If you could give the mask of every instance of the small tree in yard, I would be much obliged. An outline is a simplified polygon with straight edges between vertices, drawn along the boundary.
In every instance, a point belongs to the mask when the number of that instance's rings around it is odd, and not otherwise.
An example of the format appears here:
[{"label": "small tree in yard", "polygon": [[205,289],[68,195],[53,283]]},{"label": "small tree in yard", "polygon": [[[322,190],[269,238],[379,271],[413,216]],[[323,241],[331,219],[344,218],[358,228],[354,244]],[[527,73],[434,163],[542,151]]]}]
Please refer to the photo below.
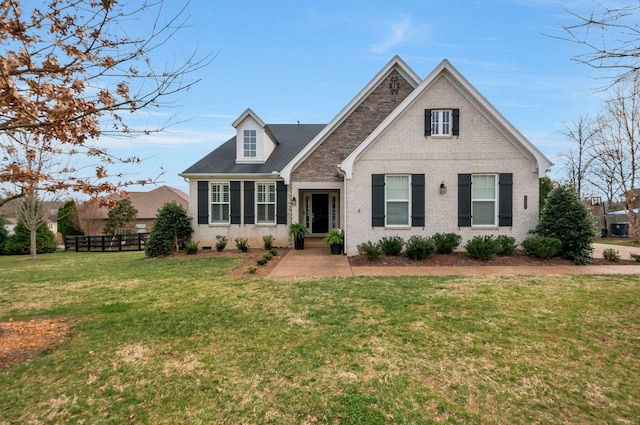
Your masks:
[{"label": "small tree in yard", "polygon": [[67,201],[58,211],[57,218],[57,225],[58,232],[62,235],[63,239],[68,235],[84,235],[84,233],[80,226],[78,213],[75,201]]},{"label": "small tree in yard", "polygon": [[145,253],[147,257],[161,257],[180,250],[186,242],[190,240],[193,230],[190,219],[185,208],[173,201],[164,204],[159,210],[153,225]]},{"label": "small tree in yard", "polygon": [[577,192],[573,188],[563,185],[554,188],[548,195],[545,206],[541,213],[540,222],[536,230],[539,235],[556,238],[562,241],[562,247],[561,254],[576,264],[587,264],[592,262],[593,243],[597,234],[593,219],[585,204],[581,201]]},{"label": "small tree in yard", "polygon": [[135,223],[138,211],[136,209],[128,198],[124,198],[115,202],[114,207],[109,210],[108,217],[103,232],[108,235],[114,235],[120,232],[124,228],[132,227]]}]

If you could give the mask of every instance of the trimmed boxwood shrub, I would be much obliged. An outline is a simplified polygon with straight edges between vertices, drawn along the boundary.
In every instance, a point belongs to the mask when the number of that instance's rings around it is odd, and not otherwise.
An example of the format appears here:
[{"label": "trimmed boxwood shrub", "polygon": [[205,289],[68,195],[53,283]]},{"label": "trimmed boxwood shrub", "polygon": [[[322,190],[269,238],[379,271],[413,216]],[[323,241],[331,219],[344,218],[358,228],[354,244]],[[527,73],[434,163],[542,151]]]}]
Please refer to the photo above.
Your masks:
[{"label": "trimmed boxwood shrub", "polygon": [[471,257],[478,259],[487,260],[493,258],[501,249],[500,243],[495,239],[493,235],[484,235],[474,237],[466,243],[465,248]]},{"label": "trimmed boxwood shrub", "polygon": [[500,235],[496,237],[496,240],[500,246],[500,250],[497,254],[507,256],[512,255],[515,251],[517,247],[516,241],[513,237],[505,235]]},{"label": "trimmed boxwood shrub", "polygon": [[427,258],[434,253],[436,248],[435,243],[431,237],[426,237],[418,235],[414,235],[410,237],[406,244],[406,254],[410,259],[419,260]]},{"label": "trimmed boxwood shrub", "polygon": [[435,252],[439,254],[450,254],[458,247],[461,242],[462,238],[460,235],[453,233],[436,233],[433,238],[435,245]]},{"label": "trimmed boxwood shrub", "polygon": [[538,236],[533,236],[524,240],[522,244],[526,252],[531,255],[541,258],[551,258],[560,255],[562,247],[562,241],[554,237]]},{"label": "trimmed boxwood shrub", "polygon": [[358,251],[366,255],[369,260],[377,260],[382,253],[382,251],[378,243],[373,243],[370,241],[366,241],[368,242],[363,243],[358,246]]},{"label": "trimmed boxwood shrub", "polygon": [[404,239],[399,236],[384,236],[379,242],[380,248],[385,255],[394,256],[398,256],[402,251],[404,244]]}]

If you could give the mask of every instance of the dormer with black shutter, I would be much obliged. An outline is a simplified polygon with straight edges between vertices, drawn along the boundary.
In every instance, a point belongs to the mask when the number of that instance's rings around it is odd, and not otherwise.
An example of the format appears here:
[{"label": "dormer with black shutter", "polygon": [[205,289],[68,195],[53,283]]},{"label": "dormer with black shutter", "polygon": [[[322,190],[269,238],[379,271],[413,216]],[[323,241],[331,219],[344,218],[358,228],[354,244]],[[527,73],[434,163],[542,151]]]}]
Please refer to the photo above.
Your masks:
[{"label": "dormer with black shutter", "polygon": [[235,120],[232,125],[236,130],[236,163],[265,163],[275,148],[277,143],[270,134],[264,122],[249,108]]}]

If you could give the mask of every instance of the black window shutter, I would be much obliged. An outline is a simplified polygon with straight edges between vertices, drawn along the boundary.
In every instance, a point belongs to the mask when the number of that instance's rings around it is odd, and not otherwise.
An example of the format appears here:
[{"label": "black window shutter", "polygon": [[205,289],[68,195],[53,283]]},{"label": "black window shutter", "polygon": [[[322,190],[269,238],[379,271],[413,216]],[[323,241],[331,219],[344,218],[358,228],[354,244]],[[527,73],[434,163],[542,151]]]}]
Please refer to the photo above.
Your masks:
[{"label": "black window shutter", "polygon": [[372,227],[384,227],[385,221],[385,204],[384,206],[385,198],[384,194],[385,182],[385,174],[372,174]]},{"label": "black window shutter", "polygon": [[459,109],[453,109],[452,111],[453,121],[452,132],[454,136],[459,136],[459,120],[460,118],[459,113]]},{"label": "black window shutter", "polygon": [[244,181],[244,224],[255,224],[255,194],[254,196],[255,188],[255,181]]},{"label": "black window shutter", "polygon": [[230,224],[241,224],[241,185],[240,181],[230,181]]},{"label": "black window shutter", "polygon": [[425,113],[424,120],[425,120],[424,127],[425,137],[431,136],[431,129],[432,125],[431,120],[431,109],[425,109]]},{"label": "black window shutter", "polygon": [[277,224],[287,224],[287,185],[282,181],[278,181],[276,185],[277,220]]},{"label": "black window shutter", "polygon": [[499,178],[499,226],[512,226],[513,210],[512,196],[513,182],[513,177],[512,173],[500,173]]},{"label": "black window shutter", "polygon": [[472,215],[471,214],[471,174],[458,174],[458,227],[470,227]]},{"label": "black window shutter", "polygon": [[197,209],[198,213],[197,222],[199,224],[209,224],[209,181],[197,181],[197,191],[198,195],[197,198],[198,202]]},{"label": "black window shutter", "polygon": [[425,227],[425,174],[414,174],[411,176],[412,182],[411,181],[412,191],[412,210],[411,214],[413,227]]}]

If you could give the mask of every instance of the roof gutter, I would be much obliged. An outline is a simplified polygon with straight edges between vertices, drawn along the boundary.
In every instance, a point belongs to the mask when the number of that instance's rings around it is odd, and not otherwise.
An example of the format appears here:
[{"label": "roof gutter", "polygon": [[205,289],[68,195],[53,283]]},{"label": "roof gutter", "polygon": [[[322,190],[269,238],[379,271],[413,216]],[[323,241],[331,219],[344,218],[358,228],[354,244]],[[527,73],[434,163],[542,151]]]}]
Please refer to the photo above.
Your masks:
[{"label": "roof gutter", "polygon": [[342,218],[343,234],[343,254],[347,256],[347,241],[348,237],[347,226],[346,214],[347,210],[347,182],[348,180],[345,171],[341,167],[341,163],[336,165],[337,170],[337,174],[343,178],[343,185],[344,189],[343,198],[343,209],[342,207],[343,214]]}]

